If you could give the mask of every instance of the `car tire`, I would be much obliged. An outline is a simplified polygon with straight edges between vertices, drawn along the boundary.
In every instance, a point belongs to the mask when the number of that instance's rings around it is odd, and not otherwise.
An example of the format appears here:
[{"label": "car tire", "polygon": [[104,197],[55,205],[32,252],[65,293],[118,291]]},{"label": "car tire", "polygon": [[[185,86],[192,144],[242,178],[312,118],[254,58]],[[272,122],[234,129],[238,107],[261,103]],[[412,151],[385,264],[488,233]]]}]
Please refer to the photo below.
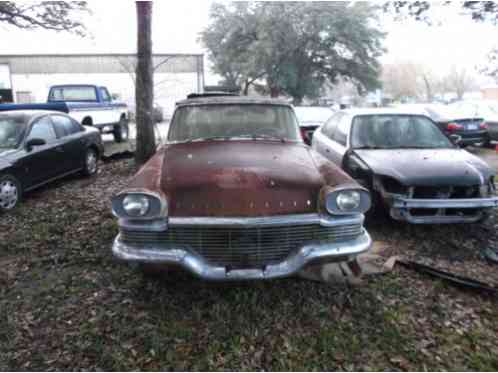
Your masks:
[{"label": "car tire", "polygon": [[98,158],[99,160],[98,152],[93,148],[88,148],[85,153],[83,170],[82,172],[84,176],[92,176],[96,174],[98,170]]},{"label": "car tire", "polygon": [[129,137],[129,128],[128,121],[123,117],[119,120],[119,124],[114,127],[114,129],[113,133],[115,142],[119,143],[128,141]]},{"label": "car tire", "polygon": [[22,186],[18,179],[11,175],[0,176],[0,212],[11,210],[18,206],[21,200],[22,196]]}]

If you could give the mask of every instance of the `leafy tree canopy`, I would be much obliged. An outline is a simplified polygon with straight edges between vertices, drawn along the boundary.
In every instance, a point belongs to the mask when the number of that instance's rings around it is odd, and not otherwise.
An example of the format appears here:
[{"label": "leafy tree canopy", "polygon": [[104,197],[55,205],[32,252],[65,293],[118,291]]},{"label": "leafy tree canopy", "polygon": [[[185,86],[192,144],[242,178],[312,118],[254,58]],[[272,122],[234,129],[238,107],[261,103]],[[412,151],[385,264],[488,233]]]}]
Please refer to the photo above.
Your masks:
[{"label": "leafy tree canopy", "polygon": [[340,78],[354,83],[361,92],[379,87],[379,68],[378,58],[383,52],[381,43],[384,35],[379,29],[376,16],[377,8],[365,2],[237,2],[229,5],[217,3],[213,4],[210,15],[212,22],[201,35],[201,40],[209,51],[208,56],[213,63],[215,72],[223,76],[226,84],[240,85],[246,94],[250,85],[256,85],[262,90],[274,96],[285,94],[293,97],[297,104],[305,97],[316,97],[325,82],[336,83]]},{"label": "leafy tree canopy", "polygon": [[73,32],[80,35],[84,35],[84,25],[73,17],[80,12],[89,12],[86,1],[70,1],[66,2],[62,1],[30,2],[22,2],[0,1],[0,23],[6,23],[19,28],[26,29],[31,29],[40,28],[58,31],[66,31]]}]

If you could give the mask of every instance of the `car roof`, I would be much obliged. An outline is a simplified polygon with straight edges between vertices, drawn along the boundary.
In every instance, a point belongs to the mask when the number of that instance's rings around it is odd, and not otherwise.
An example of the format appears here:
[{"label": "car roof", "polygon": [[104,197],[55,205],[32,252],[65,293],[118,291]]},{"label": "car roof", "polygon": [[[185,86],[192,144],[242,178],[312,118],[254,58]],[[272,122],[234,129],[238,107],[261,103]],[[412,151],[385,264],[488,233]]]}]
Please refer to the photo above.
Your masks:
[{"label": "car roof", "polygon": [[62,115],[67,117],[67,114],[59,111],[42,110],[30,109],[26,109],[24,110],[16,110],[0,111],[0,115],[9,115],[13,116],[22,117],[28,123],[32,122],[37,118],[42,116],[51,114],[54,115]]},{"label": "car roof", "polygon": [[339,112],[345,113],[352,116],[369,115],[411,115],[428,116],[424,112],[422,108],[418,109],[412,108],[406,108],[398,107],[394,108],[386,107],[380,108],[365,108],[345,109]]},{"label": "car roof", "polygon": [[215,97],[197,97],[195,98],[182,100],[177,102],[177,106],[201,105],[222,104],[249,104],[272,105],[276,105],[292,107],[292,105],[282,100],[275,99],[269,98],[249,97],[245,96],[219,96]]}]

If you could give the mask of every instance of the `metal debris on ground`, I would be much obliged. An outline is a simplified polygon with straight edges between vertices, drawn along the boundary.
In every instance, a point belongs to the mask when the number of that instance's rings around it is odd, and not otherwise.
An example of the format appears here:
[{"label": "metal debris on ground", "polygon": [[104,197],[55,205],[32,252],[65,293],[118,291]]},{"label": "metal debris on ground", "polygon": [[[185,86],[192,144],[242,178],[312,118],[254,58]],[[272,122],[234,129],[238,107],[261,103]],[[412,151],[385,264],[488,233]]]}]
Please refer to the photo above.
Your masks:
[{"label": "metal debris on ground", "polygon": [[484,249],[482,253],[485,259],[495,264],[498,264],[498,248],[494,248],[488,247]]}]

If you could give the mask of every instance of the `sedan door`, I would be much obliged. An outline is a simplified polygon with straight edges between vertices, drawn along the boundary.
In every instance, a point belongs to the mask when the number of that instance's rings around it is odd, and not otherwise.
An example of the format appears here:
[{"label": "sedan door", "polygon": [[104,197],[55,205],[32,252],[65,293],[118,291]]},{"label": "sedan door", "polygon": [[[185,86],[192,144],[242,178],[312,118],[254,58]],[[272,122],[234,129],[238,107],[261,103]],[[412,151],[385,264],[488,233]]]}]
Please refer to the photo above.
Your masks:
[{"label": "sedan door", "polygon": [[349,132],[351,125],[351,117],[343,112],[339,112],[334,115],[323,127],[319,134],[316,135],[316,146],[315,143],[315,135],[313,139],[314,149],[322,155],[340,167],[342,167],[343,158],[347,150],[347,146],[349,138]]},{"label": "sedan door", "polygon": [[62,172],[63,168],[61,157],[63,150],[58,141],[52,122],[48,115],[38,119],[32,124],[25,141],[25,145],[30,139],[41,139],[46,142],[44,145],[36,146],[29,148],[25,147],[24,151],[25,153],[18,163],[23,173],[25,174],[27,183],[24,188],[29,189],[56,177]]},{"label": "sedan door", "polygon": [[84,164],[85,150],[85,144],[82,136],[83,130],[82,126],[70,117],[62,115],[51,115],[51,119],[58,137],[59,137],[59,142],[63,149],[63,157],[59,160],[64,164],[63,168],[63,172],[66,173],[82,169]]}]

